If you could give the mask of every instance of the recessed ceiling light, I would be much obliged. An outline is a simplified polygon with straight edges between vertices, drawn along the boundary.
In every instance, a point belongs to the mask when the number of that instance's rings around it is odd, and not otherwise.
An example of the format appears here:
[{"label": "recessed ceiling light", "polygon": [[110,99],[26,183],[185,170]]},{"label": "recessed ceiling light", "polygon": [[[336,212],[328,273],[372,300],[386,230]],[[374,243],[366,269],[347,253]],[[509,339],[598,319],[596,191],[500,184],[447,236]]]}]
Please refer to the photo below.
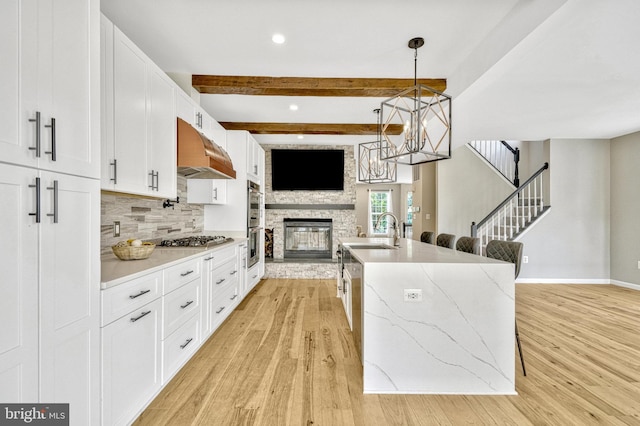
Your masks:
[{"label": "recessed ceiling light", "polygon": [[302,135],[298,135],[297,138],[300,139],[304,139],[304,136]]},{"label": "recessed ceiling light", "polygon": [[280,34],[274,34],[272,37],[272,41],[277,44],[282,44],[285,42],[285,38],[284,35]]},{"label": "recessed ceiling light", "polygon": [[294,104],[291,104],[289,107],[290,110],[292,111],[296,111],[298,110],[298,106]]}]

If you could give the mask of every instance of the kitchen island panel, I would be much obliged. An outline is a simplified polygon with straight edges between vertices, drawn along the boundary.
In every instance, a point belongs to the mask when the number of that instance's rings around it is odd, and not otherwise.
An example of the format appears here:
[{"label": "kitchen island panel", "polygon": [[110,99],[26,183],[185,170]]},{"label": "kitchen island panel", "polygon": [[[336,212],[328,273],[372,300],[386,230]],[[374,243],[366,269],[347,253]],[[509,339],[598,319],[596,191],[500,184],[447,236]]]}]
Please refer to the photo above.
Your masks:
[{"label": "kitchen island panel", "polygon": [[[503,394],[515,394],[514,319],[515,315],[513,265],[505,263],[365,263],[363,293],[363,351],[364,393]],[[422,290],[422,302],[404,302],[404,289]]]}]

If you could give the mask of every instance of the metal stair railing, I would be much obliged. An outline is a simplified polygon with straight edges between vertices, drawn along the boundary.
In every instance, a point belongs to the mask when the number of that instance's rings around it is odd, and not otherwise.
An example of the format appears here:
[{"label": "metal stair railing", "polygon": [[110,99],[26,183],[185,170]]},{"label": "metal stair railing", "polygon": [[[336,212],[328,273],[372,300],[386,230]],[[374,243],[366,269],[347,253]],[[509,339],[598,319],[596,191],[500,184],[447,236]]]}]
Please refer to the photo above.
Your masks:
[{"label": "metal stair railing", "polygon": [[499,172],[503,176],[517,188],[520,186],[518,165],[520,158],[520,152],[519,148],[515,148],[510,145],[504,140],[499,141],[495,140],[475,140],[468,143],[469,146]]},{"label": "metal stair railing", "polygon": [[512,240],[520,234],[542,214],[550,207],[544,205],[543,172],[549,168],[549,164],[545,163],[539,170],[534,173],[531,177],[512,193],[490,213],[478,223],[472,221],[471,228],[471,237],[480,237],[481,245],[485,246],[488,241],[493,239],[506,240]]}]

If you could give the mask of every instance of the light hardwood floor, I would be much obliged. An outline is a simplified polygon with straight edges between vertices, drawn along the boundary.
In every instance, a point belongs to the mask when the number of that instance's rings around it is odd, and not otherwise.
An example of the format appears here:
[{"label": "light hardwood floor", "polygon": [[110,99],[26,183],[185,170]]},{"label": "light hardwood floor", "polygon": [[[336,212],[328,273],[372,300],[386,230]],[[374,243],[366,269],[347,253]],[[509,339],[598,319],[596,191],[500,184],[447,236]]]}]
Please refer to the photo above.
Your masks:
[{"label": "light hardwood floor", "polygon": [[260,283],[136,421],[135,425],[457,425],[465,424],[488,425],[640,425],[640,292],[610,285],[516,285],[516,312],[528,375],[523,377],[518,358],[516,364],[516,396],[400,395],[362,395],[361,369],[340,301],[335,296],[335,282],[331,280],[267,280]]}]

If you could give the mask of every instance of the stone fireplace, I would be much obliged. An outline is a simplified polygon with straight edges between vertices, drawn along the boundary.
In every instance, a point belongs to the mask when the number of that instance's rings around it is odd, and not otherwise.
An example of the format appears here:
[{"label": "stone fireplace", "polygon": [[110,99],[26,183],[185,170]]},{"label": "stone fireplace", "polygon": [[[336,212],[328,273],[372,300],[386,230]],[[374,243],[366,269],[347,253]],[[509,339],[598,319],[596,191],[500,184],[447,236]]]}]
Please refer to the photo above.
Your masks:
[{"label": "stone fireplace", "polygon": [[314,218],[302,218],[298,219],[290,218],[283,219],[284,231],[284,258],[328,259],[332,259],[332,219]]},{"label": "stone fireplace", "polygon": [[[265,144],[265,181],[264,185],[265,195],[265,228],[273,230],[273,257],[265,265],[265,277],[270,278],[292,278],[335,279],[337,239],[356,235],[356,217],[355,213],[356,189],[356,171],[354,153],[354,147],[349,145],[305,145],[304,148],[313,149],[343,149],[345,153],[344,164],[344,191],[273,191],[271,184],[271,150],[285,148],[292,149],[293,145]],[[300,257],[291,257],[286,242],[286,221],[306,221],[308,220],[316,221],[315,227],[319,222],[331,223],[331,239],[327,240],[329,248],[321,257],[311,257],[308,251]],[[315,244],[314,238],[326,235],[325,231],[312,236],[309,244]]]}]

